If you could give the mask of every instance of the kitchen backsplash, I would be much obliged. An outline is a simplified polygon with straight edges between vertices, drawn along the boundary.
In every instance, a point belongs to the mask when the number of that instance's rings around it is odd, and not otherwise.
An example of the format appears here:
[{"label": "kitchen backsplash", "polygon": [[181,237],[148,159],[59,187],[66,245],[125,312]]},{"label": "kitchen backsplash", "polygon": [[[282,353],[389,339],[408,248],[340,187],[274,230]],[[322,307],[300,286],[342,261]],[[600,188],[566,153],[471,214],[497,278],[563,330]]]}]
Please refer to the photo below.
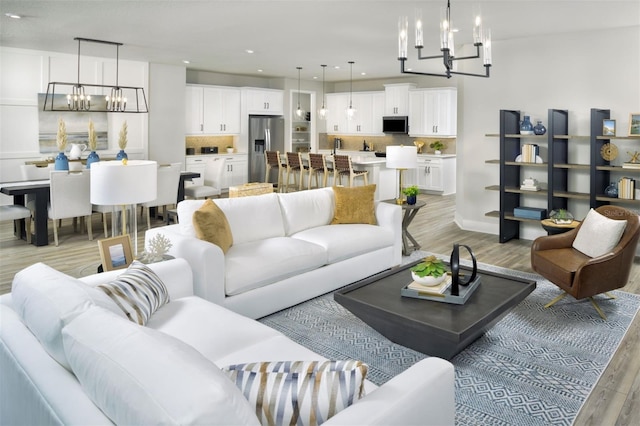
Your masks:
[{"label": "kitchen backsplash", "polygon": [[440,150],[445,154],[456,154],[456,138],[436,138],[422,137],[418,138],[405,135],[365,136],[352,136],[328,135],[322,132],[319,136],[319,149],[333,149],[334,140],[337,136],[342,139],[342,150],[358,151],[363,149],[363,142],[366,141],[369,146],[371,151],[377,151],[384,152],[389,145],[414,145],[414,141],[420,141],[424,142],[421,152],[425,154],[433,153],[434,149],[428,147],[431,143],[438,140],[444,143],[447,148]]},{"label": "kitchen backsplash", "polygon": [[218,147],[218,152],[222,153],[226,152],[226,146],[232,146],[237,149],[236,143],[235,143],[239,136],[186,136],[185,140],[186,148],[194,148],[196,154],[200,154],[200,147]]}]

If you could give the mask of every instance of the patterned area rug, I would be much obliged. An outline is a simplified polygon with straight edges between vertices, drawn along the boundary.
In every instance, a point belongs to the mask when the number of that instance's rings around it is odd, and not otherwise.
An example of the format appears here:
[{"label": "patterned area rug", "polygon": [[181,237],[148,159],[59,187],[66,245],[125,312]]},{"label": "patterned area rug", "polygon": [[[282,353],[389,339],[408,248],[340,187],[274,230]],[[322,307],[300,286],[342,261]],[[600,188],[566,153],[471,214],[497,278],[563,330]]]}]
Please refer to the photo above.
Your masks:
[{"label": "patterned area rug", "polygon": [[[640,306],[640,296],[614,290],[616,299],[608,300],[604,295],[597,298],[608,319],[603,322],[589,301],[576,301],[569,296],[548,309],[543,309],[545,304],[559,294],[558,288],[538,275],[481,264],[481,269],[537,280],[537,289],[490,330],[453,359],[456,373],[456,424],[464,425],[570,425],[616,350]],[[359,359],[370,365],[368,379],[380,385],[427,356],[391,342],[332,300],[334,295],[328,294],[263,318],[261,322],[283,333],[295,341],[330,359]],[[413,256],[404,258],[405,263],[425,256],[427,252],[414,252]]]}]

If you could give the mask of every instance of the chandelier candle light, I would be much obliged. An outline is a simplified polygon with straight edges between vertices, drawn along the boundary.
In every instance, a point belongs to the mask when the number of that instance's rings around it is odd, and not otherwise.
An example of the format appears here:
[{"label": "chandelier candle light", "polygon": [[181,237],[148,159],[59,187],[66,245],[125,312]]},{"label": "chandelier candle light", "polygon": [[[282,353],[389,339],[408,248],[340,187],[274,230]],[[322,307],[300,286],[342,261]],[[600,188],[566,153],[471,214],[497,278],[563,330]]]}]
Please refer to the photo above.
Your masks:
[{"label": "chandelier candle light", "polygon": [[[492,64],[491,47],[491,34],[490,30],[483,31],[481,15],[476,11],[473,29],[473,44],[476,49],[476,54],[471,56],[455,57],[454,30],[452,26],[450,0],[447,0],[447,6],[442,12],[442,16],[440,20],[440,45],[441,55],[427,56],[422,56],[422,50],[424,41],[423,23],[420,10],[416,13],[415,24],[415,47],[418,51],[418,60],[433,59],[442,59],[445,69],[443,74],[412,71],[404,67],[408,56],[408,18],[404,16],[399,18],[398,49],[398,59],[401,63],[401,73],[451,78],[452,74],[490,78],[490,68]],[[485,74],[466,73],[454,70],[454,61],[481,58],[480,52],[481,48]]]}]

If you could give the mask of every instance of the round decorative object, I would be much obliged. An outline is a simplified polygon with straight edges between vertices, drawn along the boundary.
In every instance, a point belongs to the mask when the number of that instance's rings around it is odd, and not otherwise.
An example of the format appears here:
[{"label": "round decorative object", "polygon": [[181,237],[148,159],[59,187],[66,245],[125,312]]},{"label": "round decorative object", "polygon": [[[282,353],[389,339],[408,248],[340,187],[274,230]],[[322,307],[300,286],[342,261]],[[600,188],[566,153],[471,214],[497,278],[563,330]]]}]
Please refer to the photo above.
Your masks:
[{"label": "round decorative object", "polygon": [[603,159],[607,160],[605,161],[610,161],[615,159],[618,155],[618,150],[617,146],[611,143],[605,143],[602,147],[600,152]]},{"label": "round decorative object", "polygon": [[128,155],[126,153],[122,148],[117,154],[116,156],[116,160],[119,160],[128,159]]},{"label": "round decorative object", "polygon": [[535,125],[533,128],[534,134],[537,135],[544,135],[546,132],[546,128],[542,123],[541,121],[537,121],[536,127]]},{"label": "round decorative object", "polygon": [[55,158],[54,169],[57,170],[69,170],[69,162],[67,156],[63,153],[65,152],[59,152],[57,156]]},{"label": "round decorative object", "polygon": [[413,271],[411,272],[412,278],[416,283],[426,286],[435,286],[439,284],[445,280],[446,278],[446,274],[441,275],[443,276],[438,277],[428,276],[423,277],[417,276]]},{"label": "round decorative object", "polygon": [[520,126],[520,134],[525,135],[533,135],[534,131],[533,126],[530,120],[530,117],[525,115],[523,121],[521,121]]},{"label": "round decorative object", "polygon": [[609,186],[606,187],[604,192],[607,197],[616,198],[618,198],[618,186],[615,182],[611,182]]},{"label": "round decorative object", "polygon": [[564,209],[559,209],[550,211],[549,217],[554,223],[558,225],[565,224],[570,224],[574,221],[574,217],[568,210]]},{"label": "round decorative object", "polygon": [[[459,296],[459,286],[467,286],[476,279],[477,273],[477,261],[473,252],[469,246],[455,243],[450,257],[450,265],[452,278],[451,295],[455,296]],[[460,280],[460,261],[459,248],[464,247],[468,252],[472,261],[472,272],[470,277],[466,281]]]},{"label": "round decorative object", "polygon": [[99,156],[98,155],[95,151],[91,151],[86,160],[86,168],[90,169],[92,163],[99,162],[100,160]]}]

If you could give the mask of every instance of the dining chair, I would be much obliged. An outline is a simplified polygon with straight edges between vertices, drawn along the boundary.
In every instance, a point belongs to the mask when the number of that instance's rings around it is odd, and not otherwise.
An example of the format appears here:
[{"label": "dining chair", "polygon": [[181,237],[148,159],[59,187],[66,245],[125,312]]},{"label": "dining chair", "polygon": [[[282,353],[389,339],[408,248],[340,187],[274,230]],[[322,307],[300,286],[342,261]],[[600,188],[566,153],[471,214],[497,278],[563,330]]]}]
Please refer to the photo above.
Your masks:
[{"label": "dining chair", "polygon": [[226,158],[222,157],[217,157],[208,159],[205,165],[203,180],[204,185],[192,185],[185,188],[185,196],[194,199],[216,197],[220,197],[222,190],[222,176],[226,162]]},{"label": "dining chair", "polygon": [[349,186],[352,187],[354,183],[354,179],[359,177],[363,178],[364,185],[368,185],[368,171],[364,170],[355,170],[353,169],[351,157],[348,155],[334,155],[334,185],[338,184],[342,185],[342,176],[349,176]]},{"label": "dining chair", "polygon": [[284,174],[286,167],[281,158],[279,151],[265,151],[266,166],[265,171],[265,183],[269,183],[269,179],[271,170],[276,168],[278,169],[277,184],[277,191],[282,193],[282,182]]},{"label": "dining chair", "polygon": [[[34,164],[24,164],[20,165],[21,174],[22,180],[26,181],[47,180],[50,178],[50,173],[54,168],[54,163],[50,163],[45,167],[40,167]],[[29,208],[32,212],[35,208],[35,198],[33,195],[27,194],[25,198],[25,206]]]},{"label": "dining chair", "polygon": [[[298,190],[302,190],[302,185],[304,178],[304,173],[309,167],[303,164],[302,160],[301,153],[286,152],[287,161],[286,190],[288,193],[290,186],[290,176],[293,175],[294,181],[294,187],[297,186]],[[296,177],[296,174],[299,178],[299,181]]]},{"label": "dining chair", "polygon": [[57,247],[59,243],[58,234],[58,221],[68,218],[74,218],[74,227],[75,229],[77,217],[84,219],[88,234],[89,240],[93,240],[91,219],[92,211],[92,205],[90,201],[90,170],[86,169],[79,172],[59,171],[52,171],[50,175],[50,203],[48,211],[49,218],[53,220],[54,240]]},{"label": "dining chair", "polygon": [[334,170],[335,169],[327,167],[326,162],[325,154],[309,153],[309,168],[308,185],[308,189],[311,189],[312,179],[315,175],[315,184],[318,189],[319,183],[318,175],[322,173],[322,187],[327,187],[327,181],[329,173],[333,174]]},{"label": "dining chair", "polygon": [[24,219],[25,221],[25,227],[27,243],[31,244],[31,210],[25,206],[17,205],[4,205],[0,207],[0,222],[14,221]]},{"label": "dining chair", "polygon": [[168,214],[168,206],[177,204],[178,192],[178,187],[180,179],[181,162],[178,162],[167,165],[159,165],[157,179],[157,196],[155,200],[140,204],[144,210],[146,208],[147,229],[151,229],[150,208],[163,206],[163,214],[165,218]]}]

